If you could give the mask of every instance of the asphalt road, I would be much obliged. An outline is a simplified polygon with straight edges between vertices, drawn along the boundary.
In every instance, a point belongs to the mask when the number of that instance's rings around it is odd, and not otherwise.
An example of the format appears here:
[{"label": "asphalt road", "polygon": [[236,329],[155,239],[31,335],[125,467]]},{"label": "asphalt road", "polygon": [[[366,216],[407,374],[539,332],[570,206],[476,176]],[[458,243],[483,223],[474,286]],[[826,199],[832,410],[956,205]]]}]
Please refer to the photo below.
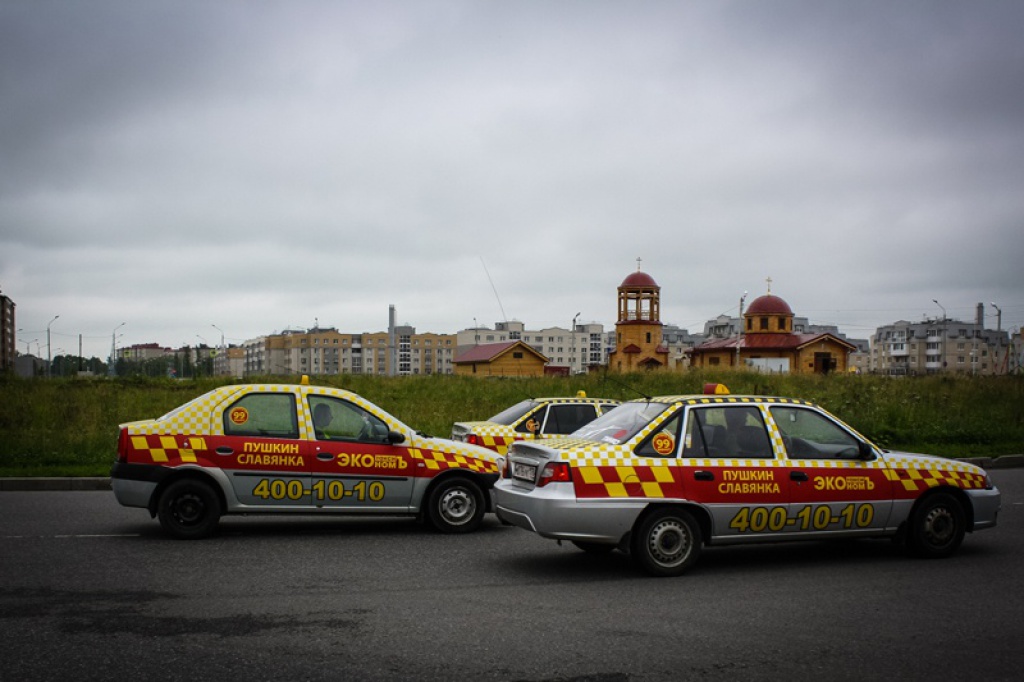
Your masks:
[{"label": "asphalt road", "polygon": [[1019,680],[1024,668],[1024,469],[993,471],[1004,498],[998,528],[969,535],[956,557],[938,561],[910,560],[890,541],[820,542],[707,550],[693,572],[679,579],[647,578],[622,555],[594,556],[489,520],[481,532],[465,537],[442,536],[410,520],[291,517],[225,518],[219,537],[191,543],[167,539],[144,511],[119,507],[109,491],[0,492],[0,680],[498,680],[622,682],[648,680]]}]

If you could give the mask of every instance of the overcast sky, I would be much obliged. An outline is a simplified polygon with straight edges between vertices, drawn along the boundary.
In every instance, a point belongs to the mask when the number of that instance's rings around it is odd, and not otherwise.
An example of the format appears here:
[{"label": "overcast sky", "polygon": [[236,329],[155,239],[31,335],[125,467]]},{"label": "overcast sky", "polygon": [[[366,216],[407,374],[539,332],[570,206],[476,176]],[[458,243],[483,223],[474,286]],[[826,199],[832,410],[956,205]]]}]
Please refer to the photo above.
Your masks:
[{"label": "overcast sky", "polygon": [[761,1],[751,2],[449,1],[445,2],[0,0],[0,290],[17,303],[18,351],[45,352],[48,323],[53,353],[64,352],[106,358],[117,327],[118,346],[153,342],[168,346],[228,343],[315,324],[348,333],[385,331],[392,303],[400,323],[438,334],[514,318],[534,329],[583,321],[615,325],[617,286],[639,265],[661,285],[662,321],[701,332],[704,322],[766,292],[766,277],[797,314],[861,339],[891,321],[943,316],[973,321],[980,301],[995,329],[995,301],[1005,330],[1024,324],[1024,2]]}]

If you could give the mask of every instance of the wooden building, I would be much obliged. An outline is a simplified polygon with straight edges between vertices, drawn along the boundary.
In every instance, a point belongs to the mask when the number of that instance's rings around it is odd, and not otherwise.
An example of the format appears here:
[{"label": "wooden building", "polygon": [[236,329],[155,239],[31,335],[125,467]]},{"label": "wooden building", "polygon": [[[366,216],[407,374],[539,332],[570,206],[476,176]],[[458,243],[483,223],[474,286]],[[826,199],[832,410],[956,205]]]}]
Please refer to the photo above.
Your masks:
[{"label": "wooden building", "polygon": [[549,359],[532,347],[520,340],[506,342],[486,344],[475,346],[453,359],[453,374],[487,377],[494,376],[516,377],[529,376],[543,376]]}]

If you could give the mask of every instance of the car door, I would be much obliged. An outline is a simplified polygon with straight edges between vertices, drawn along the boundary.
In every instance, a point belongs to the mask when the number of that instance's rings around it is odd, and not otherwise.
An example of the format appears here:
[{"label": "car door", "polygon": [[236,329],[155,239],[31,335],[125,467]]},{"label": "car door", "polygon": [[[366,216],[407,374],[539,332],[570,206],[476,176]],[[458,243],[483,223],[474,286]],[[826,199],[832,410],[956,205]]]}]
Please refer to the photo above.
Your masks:
[{"label": "car door", "polygon": [[304,442],[300,440],[295,395],[291,392],[249,392],[225,405],[221,413],[223,435],[214,435],[207,438],[211,458],[226,474],[237,499],[241,504],[265,507],[310,507],[310,471],[307,461]]},{"label": "car door", "polygon": [[687,407],[682,453],[683,485],[688,497],[702,504],[711,514],[714,537],[761,536],[785,532],[789,498],[789,491],[784,470],[778,466],[778,454],[772,444],[762,412],[756,404],[712,404]]},{"label": "car door", "polygon": [[885,463],[876,457],[865,443],[826,414],[809,406],[779,404],[768,406],[770,417],[780,435],[790,462],[788,481],[790,504],[788,525],[791,530],[802,533],[856,534],[860,530],[885,528],[892,509],[892,485],[885,474]]},{"label": "car door", "polygon": [[406,446],[392,443],[389,438],[390,428],[382,418],[351,402],[334,396],[308,395],[308,404],[314,427],[310,461],[312,469],[311,494],[313,504],[318,507],[332,507],[355,511],[402,512],[409,511],[413,489],[415,465]]}]

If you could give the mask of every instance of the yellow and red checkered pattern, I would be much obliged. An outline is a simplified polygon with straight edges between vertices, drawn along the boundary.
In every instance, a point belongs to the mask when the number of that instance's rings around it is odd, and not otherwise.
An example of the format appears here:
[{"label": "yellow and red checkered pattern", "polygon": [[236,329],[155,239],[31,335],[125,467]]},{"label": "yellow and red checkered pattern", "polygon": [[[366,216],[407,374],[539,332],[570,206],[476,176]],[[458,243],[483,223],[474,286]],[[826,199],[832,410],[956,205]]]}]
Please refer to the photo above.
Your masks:
[{"label": "yellow and red checkered pattern", "polygon": [[461,454],[431,450],[426,451],[416,448],[409,448],[409,455],[415,461],[422,462],[427,469],[437,471],[455,468],[464,469],[479,473],[498,473],[498,468],[496,462],[482,460],[477,458]]},{"label": "yellow and red checkered pattern", "polygon": [[679,474],[680,469],[666,462],[653,465],[636,464],[631,466],[582,465],[576,466],[576,476],[577,494],[582,497],[597,497],[624,498],[628,497],[663,498],[675,496],[680,483]]},{"label": "yellow and red checkered pattern", "polygon": [[206,449],[205,439],[198,437],[136,435],[131,437],[132,448],[141,455],[148,455],[154,463],[168,463],[176,461],[193,463],[197,462],[196,450],[202,451]]},{"label": "yellow and red checkered pattern", "polygon": [[986,481],[984,476],[971,471],[918,468],[894,468],[885,470],[886,477],[892,482],[901,484],[906,491],[915,492],[943,485],[964,489],[980,489],[986,487]]}]

